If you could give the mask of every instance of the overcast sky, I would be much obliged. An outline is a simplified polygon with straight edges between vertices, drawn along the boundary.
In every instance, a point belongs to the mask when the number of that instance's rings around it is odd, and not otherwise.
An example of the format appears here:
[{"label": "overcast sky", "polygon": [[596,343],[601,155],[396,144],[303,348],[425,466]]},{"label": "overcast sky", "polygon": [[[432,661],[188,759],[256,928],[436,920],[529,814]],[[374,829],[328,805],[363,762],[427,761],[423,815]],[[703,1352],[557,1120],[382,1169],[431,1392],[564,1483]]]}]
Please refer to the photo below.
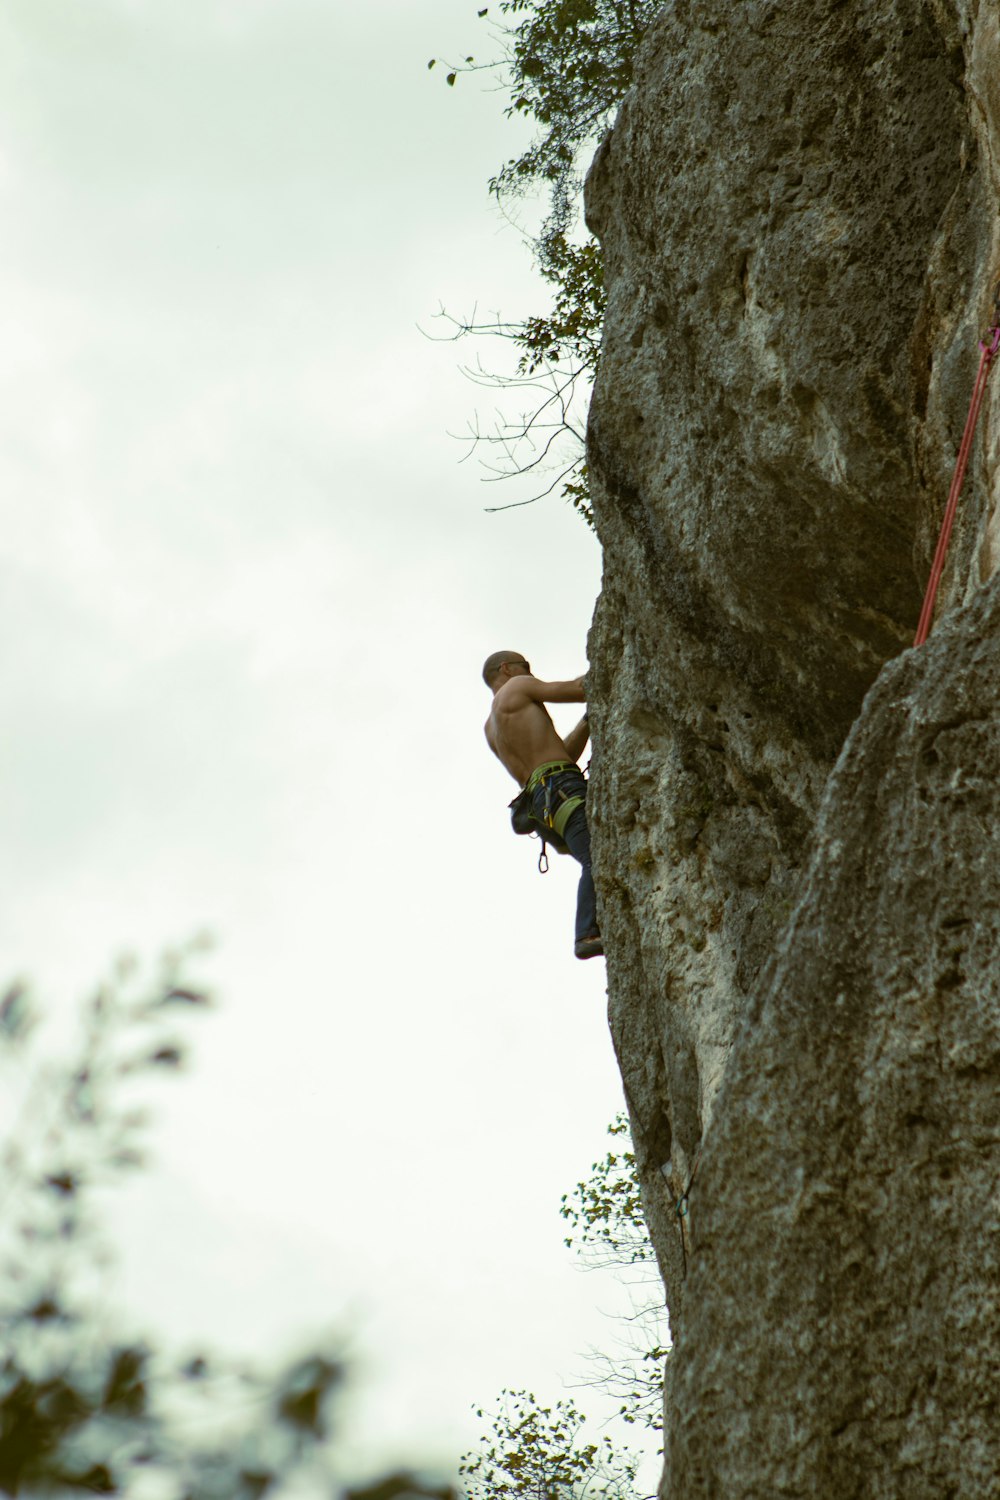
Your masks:
[{"label": "overcast sky", "polygon": [[2,922],[5,976],[26,975],[61,1017],[125,948],[146,957],[207,928],[217,949],[202,965],[220,1004],[196,1029],[196,1059],[185,1079],[157,1091],[156,1166],[121,1199],[119,1297],[148,1327],[264,1355],[329,1329],[349,1329],[360,1372],[354,1433],[370,1461],[450,1462],[478,1430],[470,1409],[508,1384],[559,1396],[590,1344],[607,1342],[614,1287],[581,1273],[563,1243],[558,1200],[606,1149],[603,1131],[622,1103],[605,1017],[604,963],[572,959],[575,864],[536,876],[533,847],[510,835],[505,805],[515,789],[484,747],[481,659],[499,646],[520,649],[550,678],[580,673],[601,568],[597,543],[560,499],[488,516],[498,497],[449,434],[491,404],[456,368],[475,353],[425,339],[439,305],[522,316],[545,305],[522,242],[491,205],[485,181],[525,137],[502,116],[503,97],[466,78],[451,91],[426,59],[480,50],[485,36],[473,0],[379,0],[8,0],[0,14],[0,298],[0,492],[3,498],[0,646],[5,694]]}]

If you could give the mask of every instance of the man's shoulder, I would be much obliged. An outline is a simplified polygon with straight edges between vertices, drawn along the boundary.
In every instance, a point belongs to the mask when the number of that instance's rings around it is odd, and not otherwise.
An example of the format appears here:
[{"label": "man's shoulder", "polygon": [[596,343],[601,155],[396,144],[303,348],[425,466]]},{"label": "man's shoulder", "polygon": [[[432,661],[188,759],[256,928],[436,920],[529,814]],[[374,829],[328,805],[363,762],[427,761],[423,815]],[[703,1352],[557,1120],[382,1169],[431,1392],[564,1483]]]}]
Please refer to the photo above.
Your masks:
[{"label": "man's shoulder", "polygon": [[499,709],[513,708],[521,701],[533,700],[537,698],[538,679],[529,675],[519,675],[508,680],[497,692],[494,699],[494,710]]}]

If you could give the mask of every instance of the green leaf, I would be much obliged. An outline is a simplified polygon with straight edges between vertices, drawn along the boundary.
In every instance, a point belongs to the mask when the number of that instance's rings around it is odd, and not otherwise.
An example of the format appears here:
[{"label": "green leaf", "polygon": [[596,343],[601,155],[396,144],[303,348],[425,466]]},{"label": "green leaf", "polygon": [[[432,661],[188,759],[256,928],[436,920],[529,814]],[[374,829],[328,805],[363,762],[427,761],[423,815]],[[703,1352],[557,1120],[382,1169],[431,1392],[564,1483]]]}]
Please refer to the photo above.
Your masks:
[{"label": "green leaf", "polygon": [[34,1018],[27,990],[22,984],[14,983],[7,991],[0,1003],[0,1036],[7,1040],[14,1041],[23,1040],[34,1025]]},{"label": "green leaf", "polygon": [[170,989],[161,999],[160,1004],[166,1006],[176,1004],[205,1007],[209,1005],[209,998],[204,992],[178,986]]},{"label": "green leaf", "polygon": [[165,1045],[160,1047],[148,1057],[148,1062],[152,1065],[173,1068],[178,1068],[184,1060],[183,1050],[176,1045]]},{"label": "green leaf", "polygon": [[53,1191],[62,1196],[73,1196],[77,1190],[79,1182],[75,1174],[69,1171],[64,1171],[48,1175],[45,1179],[46,1186],[50,1187]]},{"label": "green leaf", "polygon": [[131,1348],[127,1347],[116,1351],[108,1372],[101,1404],[106,1409],[137,1415],[146,1409],[148,1393],[144,1377],[148,1357],[145,1349],[140,1347]]}]

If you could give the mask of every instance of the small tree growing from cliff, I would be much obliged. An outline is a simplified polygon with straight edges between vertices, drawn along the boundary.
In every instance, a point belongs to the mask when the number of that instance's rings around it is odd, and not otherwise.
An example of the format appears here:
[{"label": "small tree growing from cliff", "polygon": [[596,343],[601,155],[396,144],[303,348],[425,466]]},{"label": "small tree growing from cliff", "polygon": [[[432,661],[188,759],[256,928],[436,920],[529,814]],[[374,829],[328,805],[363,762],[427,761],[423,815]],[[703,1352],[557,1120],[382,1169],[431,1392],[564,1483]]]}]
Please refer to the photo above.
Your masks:
[{"label": "small tree growing from cliff", "polygon": [[631,1284],[638,1289],[633,1311],[617,1354],[602,1351],[592,1356],[596,1369],[595,1383],[621,1400],[619,1414],[627,1424],[638,1424],[659,1432],[662,1420],[664,1362],[668,1351],[668,1335],[662,1285],[643,1213],[628,1119],[620,1113],[607,1129],[615,1144],[591,1169],[591,1175],[562,1197],[560,1213],[571,1229],[564,1243],[577,1251],[585,1265],[597,1269],[614,1269],[631,1276]]},{"label": "small tree growing from cliff", "polygon": [[607,1435],[593,1442],[584,1438],[586,1419],[571,1401],[561,1401],[543,1407],[530,1392],[504,1390],[494,1413],[477,1407],[475,1415],[490,1422],[489,1430],[481,1436],[479,1448],[462,1456],[460,1467],[471,1500],[636,1500],[635,1481],[639,1460],[635,1455],[616,1449]]},{"label": "small tree growing from cliff", "polygon": [[562,1196],[560,1213],[572,1230],[565,1240],[567,1247],[576,1249],[587,1263],[596,1267],[619,1267],[656,1262],[643,1214],[634,1153],[630,1148],[630,1127],[627,1118],[621,1112],[608,1127],[607,1133],[618,1143],[600,1160],[592,1164],[590,1177],[578,1183],[572,1192]]},{"label": "small tree growing from cliff", "polygon": [[[618,1415],[627,1423],[659,1432],[662,1420],[665,1313],[654,1253],[643,1217],[627,1118],[620,1113],[607,1129],[615,1144],[570,1194],[563,1195],[560,1212],[571,1228],[565,1243],[578,1252],[588,1267],[624,1271],[643,1268],[647,1294],[629,1321],[630,1334],[620,1355],[599,1354],[597,1376],[592,1382],[621,1400]],[[466,1479],[470,1500],[581,1500],[588,1495],[608,1500],[635,1500],[635,1479],[641,1457],[615,1445],[606,1434],[597,1443],[583,1440],[586,1419],[571,1400],[544,1407],[530,1392],[504,1390],[493,1413],[476,1407],[476,1414],[492,1423],[475,1449],[463,1455],[459,1471]]]},{"label": "small tree growing from cliff", "polygon": [[540,127],[530,147],[506,162],[490,180],[489,189],[508,213],[516,200],[541,189],[548,197],[548,212],[540,232],[530,241],[540,275],[555,291],[549,313],[513,322],[449,318],[455,338],[472,334],[510,339],[519,353],[514,375],[499,375],[478,365],[467,371],[476,382],[530,393],[531,409],[512,418],[501,417],[490,431],[471,424],[474,444],[487,443],[500,458],[489,466],[493,479],[536,470],[553,458],[559,471],[541,495],[562,484],[563,493],[591,524],[581,421],[575,413],[595,374],[604,312],[604,288],[599,245],[591,238],[576,240],[583,158],[593,149],[630,84],[637,49],[660,0],[502,0],[498,7],[479,9],[478,15],[490,28],[490,58],[483,62],[470,55],[459,64],[446,64],[446,82],[453,87],[460,74],[484,71],[500,80],[509,97],[506,115],[527,117]]}]

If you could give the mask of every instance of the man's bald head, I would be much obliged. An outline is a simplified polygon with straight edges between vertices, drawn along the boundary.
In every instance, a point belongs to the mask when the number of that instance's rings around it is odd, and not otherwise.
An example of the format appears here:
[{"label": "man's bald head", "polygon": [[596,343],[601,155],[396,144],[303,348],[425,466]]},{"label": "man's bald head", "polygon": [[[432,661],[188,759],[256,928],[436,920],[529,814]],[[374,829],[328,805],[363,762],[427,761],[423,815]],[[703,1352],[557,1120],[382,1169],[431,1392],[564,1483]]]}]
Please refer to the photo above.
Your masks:
[{"label": "man's bald head", "polygon": [[522,666],[530,671],[529,664],[521,654],[515,651],[503,650],[492,653],[485,661],[482,671],[483,680],[489,688],[493,689],[499,676],[501,667],[509,663]]}]

